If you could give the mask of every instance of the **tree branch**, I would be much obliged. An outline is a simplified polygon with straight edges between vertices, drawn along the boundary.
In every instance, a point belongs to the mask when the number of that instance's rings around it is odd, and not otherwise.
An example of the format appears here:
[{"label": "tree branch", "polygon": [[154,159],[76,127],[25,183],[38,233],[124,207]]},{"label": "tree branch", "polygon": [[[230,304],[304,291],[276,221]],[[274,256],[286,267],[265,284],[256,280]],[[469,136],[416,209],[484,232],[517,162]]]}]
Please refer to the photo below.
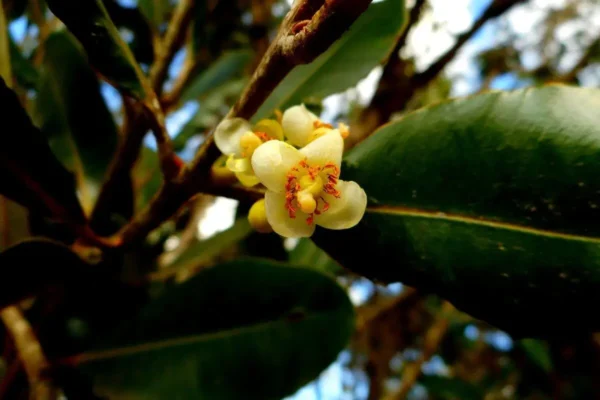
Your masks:
[{"label": "tree branch", "polygon": [[[270,46],[242,95],[228,113],[228,118],[235,117],[250,119],[274,89],[296,65],[309,63],[321,54],[343,34],[369,5],[372,0],[298,0],[283,20],[276,38]],[[210,176],[211,166],[221,154],[215,144],[211,133],[202,145],[190,167],[184,170],[177,179],[164,183],[156,196],[145,210],[121,231],[123,242],[128,244],[144,238],[150,231],[172,216],[191,196],[210,187]]]},{"label": "tree branch", "polygon": [[457,54],[462,47],[490,20],[500,16],[514,6],[528,0],[494,0],[477,20],[473,24],[471,28],[457,37],[454,46],[441,56],[423,72],[414,74],[407,74],[409,64],[393,57],[389,59],[394,65],[383,69],[388,71],[388,75],[382,75],[375,94],[369,106],[363,110],[358,122],[352,128],[350,146],[362,140],[368,136],[377,128],[389,120],[393,113],[404,110],[417,91],[431,83]]},{"label": "tree branch", "polygon": [[27,320],[24,317],[18,307],[12,306],[6,308],[0,312],[0,317],[14,341],[18,356],[23,364],[29,382],[31,398],[37,400],[51,400],[59,398],[60,390],[55,387],[48,376],[49,364],[44,354],[40,344]]},{"label": "tree branch", "polygon": [[401,384],[399,389],[388,397],[383,400],[404,400],[418,379],[421,374],[423,364],[429,360],[436,352],[446,334],[449,325],[448,314],[454,311],[454,307],[448,302],[444,302],[438,318],[430,328],[425,335],[422,353],[417,361],[407,365],[403,371]]},{"label": "tree branch", "polygon": [[161,93],[163,84],[167,76],[169,66],[171,63],[175,54],[182,44],[185,38],[186,33],[192,19],[194,4],[194,0],[180,0],[168,25],[168,28],[164,38],[160,43],[157,49],[157,54],[156,59],[151,68],[149,74],[152,87],[159,97]]}]

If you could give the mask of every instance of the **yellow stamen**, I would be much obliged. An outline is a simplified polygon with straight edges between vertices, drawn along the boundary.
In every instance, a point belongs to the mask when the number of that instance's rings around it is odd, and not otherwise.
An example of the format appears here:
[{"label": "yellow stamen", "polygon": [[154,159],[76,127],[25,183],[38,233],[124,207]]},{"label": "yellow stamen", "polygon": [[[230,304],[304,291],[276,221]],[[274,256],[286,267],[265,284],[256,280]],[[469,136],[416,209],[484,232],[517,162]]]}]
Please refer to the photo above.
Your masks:
[{"label": "yellow stamen", "polygon": [[309,193],[302,191],[297,194],[297,200],[301,210],[307,214],[312,214],[315,210],[317,205],[316,201],[313,196]]},{"label": "yellow stamen", "polygon": [[349,136],[350,132],[348,125],[347,125],[344,123],[339,123],[338,125],[338,129],[343,139],[345,139]]}]

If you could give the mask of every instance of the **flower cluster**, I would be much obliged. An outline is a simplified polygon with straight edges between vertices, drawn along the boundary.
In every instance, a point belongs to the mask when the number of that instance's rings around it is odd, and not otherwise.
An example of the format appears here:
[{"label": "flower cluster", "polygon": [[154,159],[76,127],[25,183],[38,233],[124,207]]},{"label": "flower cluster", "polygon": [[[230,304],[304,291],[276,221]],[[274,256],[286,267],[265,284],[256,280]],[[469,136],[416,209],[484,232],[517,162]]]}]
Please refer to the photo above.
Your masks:
[{"label": "flower cluster", "polygon": [[[365,212],[367,201],[366,193],[357,183],[339,180],[344,146],[344,139],[348,134],[348,128],[342,123],[336,128],[323,122],[303,105],[288,108],[277,120],[263,119],[253,126],[246,120],[239,118],[225,119],[215,130],[215,142],[220,151],[228,157],[226,167],[235,174],[238,180],[246,186],[264,185],[267,190],[264,199],[256,203],[249,216],[250,222],[264,233],[266,224],[280,235],[286,237],[308,237],[312,235],[316,225],[335,230],[351,228],[361,220]],[[266,218],[267,224],[260,220]]]}]

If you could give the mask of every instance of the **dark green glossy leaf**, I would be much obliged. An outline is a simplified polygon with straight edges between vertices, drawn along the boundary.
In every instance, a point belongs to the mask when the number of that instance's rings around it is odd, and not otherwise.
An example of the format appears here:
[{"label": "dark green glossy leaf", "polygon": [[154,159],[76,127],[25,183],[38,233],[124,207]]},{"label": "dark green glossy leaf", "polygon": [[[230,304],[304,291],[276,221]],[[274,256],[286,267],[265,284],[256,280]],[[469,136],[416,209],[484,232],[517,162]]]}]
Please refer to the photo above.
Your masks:
[{"label": "dark green glossy leaf", "polygon": [[317,246],[310,239],[304,238],[299,240],[299,241],[295,248],[289,253],[289,261],[294,264],[303,265],[322,272],[336,274],[342,270],[341,266],[324,251]]},{"label": "dark green glossy leaf", "polygon": [[[3,277],[0,281],[0,308],[13,304],[37,292],[50,285],[59,283],[86,267],[85,263],[67,247],[56,242],[48,240],[36,239],[24,241],[0,253],[0,265]],[[52,259],[52,266],[48,263]]]},{"label": "dark green glossy leaf", "polygon": [[224,54],[194,80],[189,85],[182,95],[182,102],[186,102],[190,100],[197,100],[210,91],[215,89],[233,79],[241,76],[251,59],[253,53],[249,50],[237,50],[227,52]]},{"label": "dark green glossy leaf", "polygon": [[50,10],[63,22],[82,44],[86,51],[91,65],[109,81],[125,93],[139,99],[144,99],[149,95],[146,87],[144,75],[137,64],[131,51],[120,35],[101,0],[47,0]]},{"label": "dark green glossy leaf", "polygon": [[76,197],[73,178],[57,159],[50,148],[43,134],[32,123],[28,115],[21,106],[15,93],[7,87],[3,79],[0,79],[0,103],[2,107],[4,118],[4,127],[0,131],[0,193],[13,200],[29,208],[34,209],[45,215],[49,215],[77,222],[83,222],[84,216],[81,207]]},{"label": "dark green glossy leaf", "polygon": [[280,83],[255,114],[254,119],[266,118],[277,108],[282,109],[306,101],[311,98],[321,99],[329,95],[343,91],[357,84],[359,80],[365,78],[370,71],[387,57],[404,25],[405,15],[404,0],[385,0],[378,3],[373,3],[354,23],[347,32],[326,51],[310,64],[298,66]]},{"label": "dark green glossy leaf", "polygon": [[572,311],[600,301],[600,181],[600,115],[597,111],[600,95],[597,90],[554,85],[541,88],[508,92],[494,92],[442,103],[407,115],[402,119],[385,126],[346,155],[341,178],[358,182],[368,194],[369,204],[365,218],[353,229],[337,232],[320,230],[313,239],[344,266],[366,276],[387,281],[398,281],[440,294],[468,313],[519,335],[559,335],[566,332],[600,328],[600,318],[582,317]]},{"label": "dark green glossy leaf", "polygon": [[333,361],[349,340],[354,324],[354,310],[346,294],[332,279],[315,271],[262,261],[240,260],[205,270],[190,280],[173,288],[144,309],[137,318],[124,325],[98,345],[97,352],[87,353],[69,360],[79,365],[80,369],[93,377],[97,393],[112,398],[148,399],[184,398],[219,399],[280,399],[313,379]]},{"label": "dark green glossy leaf", "polygon": [[65,166],[73,171],[78,181],[79,191],[84,207],[91,210],[95,198],[104,179],[106,172],[116,150],[118,137],[116,126],[100,92],[98,79],[87,63],[85,55],[79,45],[70,33],[64,30],[50,35],[45,42],[44,49],[43,71],[36,106],[39,119],[38,123],[43,133],[48,136],[52,149]]},{"label": "dark green glossy leaf", "polygon": [[31,61],[24,56],[19,48],[13,40],[9,36],[10,60],[12,67],[12,73],[18,84],[28,89],[33,89],[37,88],[39,77],[39,71],[32,65]]}]

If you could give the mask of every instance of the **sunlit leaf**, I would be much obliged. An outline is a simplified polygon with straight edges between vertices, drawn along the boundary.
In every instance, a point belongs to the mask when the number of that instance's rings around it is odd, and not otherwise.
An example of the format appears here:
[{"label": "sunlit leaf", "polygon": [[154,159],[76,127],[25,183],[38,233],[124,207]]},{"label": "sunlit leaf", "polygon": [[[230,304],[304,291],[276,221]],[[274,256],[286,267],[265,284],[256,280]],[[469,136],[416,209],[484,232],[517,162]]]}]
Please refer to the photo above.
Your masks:
[{"label": "sunlit leaf", "polygon": [[377,3],[373,3],[329,49],[308,65],[297,66],[277,87],[271,94],[256,113],[253,119],[259,119],[269,116],[276,108],[283,109],[311,98],[321,99],[329,95],[343,91],[357,84],[359,80],[365,78],[369,72],[387,57],[404,25],[405,15],[405,6],[403,0],[386,0]]},{"label": "sunlit leaf", "polygon": [[358,182],[368,194],[369,205],[364,219],[353,229],[342,231],[319,230],[314,238],[318,244],[346,267],[369,277],[390,281],[398,281],[440,294],[464,311],[516,334],[531,335],[554,335],[600,328],[600,319],[593,316],[582,318],[572,311],[600,301],[600,226],[596,222],[600,216],[600,115],[596,111],[600,98],[598,90],[553,85],[541,88],[508,92],[494,92],[446,102],[417,111],[383,127],[346,155],[341,178]]}]

